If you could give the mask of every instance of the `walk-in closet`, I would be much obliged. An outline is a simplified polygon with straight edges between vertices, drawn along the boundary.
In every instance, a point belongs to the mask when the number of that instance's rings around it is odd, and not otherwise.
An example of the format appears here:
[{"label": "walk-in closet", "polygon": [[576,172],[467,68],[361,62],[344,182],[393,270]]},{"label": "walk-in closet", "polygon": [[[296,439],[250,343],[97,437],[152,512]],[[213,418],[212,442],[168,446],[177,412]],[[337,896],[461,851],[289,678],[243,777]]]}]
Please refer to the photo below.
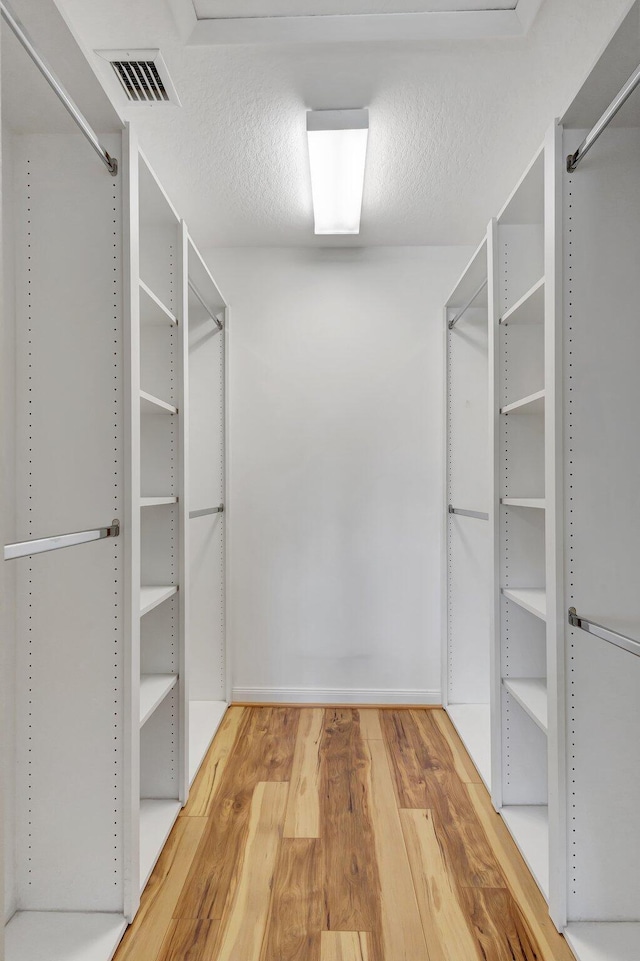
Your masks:
[{"label": "walk-in closet", "polygon": [[413,0],[399,3],[256,0],[242,7],[219,0],[0,0],[2,288],[1,856],[5,921],[0,961],[638,961],[640,957],[640,834],[635,825],[640,786],[640,455],[637,441],[640,401],[640,0],[576,6],[569,0]]}]

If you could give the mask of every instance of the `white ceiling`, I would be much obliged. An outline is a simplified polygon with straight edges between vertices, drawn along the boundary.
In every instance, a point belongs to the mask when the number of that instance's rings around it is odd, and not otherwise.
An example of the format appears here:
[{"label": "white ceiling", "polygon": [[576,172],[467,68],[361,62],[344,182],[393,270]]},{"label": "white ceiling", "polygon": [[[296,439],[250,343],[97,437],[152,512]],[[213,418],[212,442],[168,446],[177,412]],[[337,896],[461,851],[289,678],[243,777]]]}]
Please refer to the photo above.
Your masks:
[{"label": "white ceiling", "polygon": [[518,0],[244,0],[240,9],[237,0],[192,0],[198,20],[221,17],[284,16],[377,13],[489,10],[511,10],[516,8]]},{"label": "white ceiling", "polygon": [[[361,235],[352,242],[361,245],[477,244],[488,220],[502,204],[554,117],[562,114],[632,0],[545,0],[528,36],[495,40],[374,43],[185,46],[167,0],[56,0],[88,49],[160,46],[184,106],[121,107],[121,115],[137,121],[141,143],[198,244],[205,249],[216,245],[327,245],[327,238],[314,238],[304,117],[306,109],[370,107],[370,134]],[[197,0],[221,5],[228,0]]]}]

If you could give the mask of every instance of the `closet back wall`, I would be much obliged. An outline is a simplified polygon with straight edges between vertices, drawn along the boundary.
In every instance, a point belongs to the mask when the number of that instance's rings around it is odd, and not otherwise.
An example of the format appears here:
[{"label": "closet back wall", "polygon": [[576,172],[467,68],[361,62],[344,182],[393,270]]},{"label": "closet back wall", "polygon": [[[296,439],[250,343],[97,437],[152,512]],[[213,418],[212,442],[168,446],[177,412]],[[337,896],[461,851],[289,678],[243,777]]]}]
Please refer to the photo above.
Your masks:
[{"label": "closet back wall", "polygon": [[231,305],[229,340],[230,466],[229,507],[229,641],[232,654],[233,697],[237,700],[266,701],[428,703],[440,701],[441,579],[443,515],[443,319],[441,305],[471,253],[468,248],[216,249],[207,257]]}]

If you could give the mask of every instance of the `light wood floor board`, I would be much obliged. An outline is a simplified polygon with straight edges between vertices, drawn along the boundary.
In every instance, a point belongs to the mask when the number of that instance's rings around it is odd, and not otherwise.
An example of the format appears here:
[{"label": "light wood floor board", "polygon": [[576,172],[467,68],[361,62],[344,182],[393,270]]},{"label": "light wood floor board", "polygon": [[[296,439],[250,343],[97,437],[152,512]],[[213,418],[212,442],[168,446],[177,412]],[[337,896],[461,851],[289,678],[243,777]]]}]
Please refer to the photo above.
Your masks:
[{"label": "light wood floor board", "polygon": [[484,961],[478,944],[471,931],[460,902],[455,879],[448,870],[436,833],[430,811],[400,810],[400,818],[424,931],[429,950],[430,961]]},{"label": "light wood floor board", "polygon": [[220,783],[227,762],[236,740],[248,718],[242,708],[230,707],[226,713],[210,748],[207,757],[202,765],[191,789],[188,803],[183,809],[180,816],[208,816],[213,802],[213,798]]},{"label": "light wood floor board", "polygon": [[[113,961],[572,961],[572,954],[549,920],[545,903],[482,784],[475,780],[464,748],[440,710],[273,706],[235,709],[219,731],[196,780],[186,815],[178,819],[142,898],[141,908]],[[284,837],[286,830],[314,832],[318,837]]]},{"label": "light wood floor board", "polygon": [[177,903],[206,826],[206,819],[201,818],[178,819],[159,858],[141,898],[141,904],[133,923],[128,929],[117,953],[117,961],[156,961],[171,921],[172,914]]},{"label": "light wood floor board", "polygon": [[466,783],[481,783],[481,778],[473,762],[469,756],[453,724],[445,711],[435,711],[432,716],[435,722],[448,743],[452,753],[455,770],[461,780]]},{"label": "light wood floor board", "polygon": [[371,961],[368,949],[368,934],[364,932],[331,932],[322,932],[321,945],[321,961]]},{"label": "light wood floor board", "polygon": [[291,780],[284,831],[284,838],[320,838],[320,747],[324,724],[324,711],[317,709],[302,709],[300,715],[291,775]]},{"label": "light wood floor board", "polygon": [[281,782],[261,782],[255,788],[251,805],[248,835],[238,880],[232,900],[221,922],[219,946],[217,952],[217,961],[260,961],[261,949],[267,925],[271,893],[287,803],[288,784]]}]

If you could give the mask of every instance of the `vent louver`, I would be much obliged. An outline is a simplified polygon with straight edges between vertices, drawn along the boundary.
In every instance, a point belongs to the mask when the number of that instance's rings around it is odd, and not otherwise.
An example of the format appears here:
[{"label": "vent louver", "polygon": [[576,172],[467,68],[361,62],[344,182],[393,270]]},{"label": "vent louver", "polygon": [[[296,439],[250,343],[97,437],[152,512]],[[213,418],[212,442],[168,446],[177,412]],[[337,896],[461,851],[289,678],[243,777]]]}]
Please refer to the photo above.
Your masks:
[{"label": "vent louver", "polygon": [[166,65],[158,49],[144,50],[118,50],[96,51],[99,55],[110,63],[129,102],[133,104],[163,104],[171,103],[180,105],[176,90],[169,76]]}]

